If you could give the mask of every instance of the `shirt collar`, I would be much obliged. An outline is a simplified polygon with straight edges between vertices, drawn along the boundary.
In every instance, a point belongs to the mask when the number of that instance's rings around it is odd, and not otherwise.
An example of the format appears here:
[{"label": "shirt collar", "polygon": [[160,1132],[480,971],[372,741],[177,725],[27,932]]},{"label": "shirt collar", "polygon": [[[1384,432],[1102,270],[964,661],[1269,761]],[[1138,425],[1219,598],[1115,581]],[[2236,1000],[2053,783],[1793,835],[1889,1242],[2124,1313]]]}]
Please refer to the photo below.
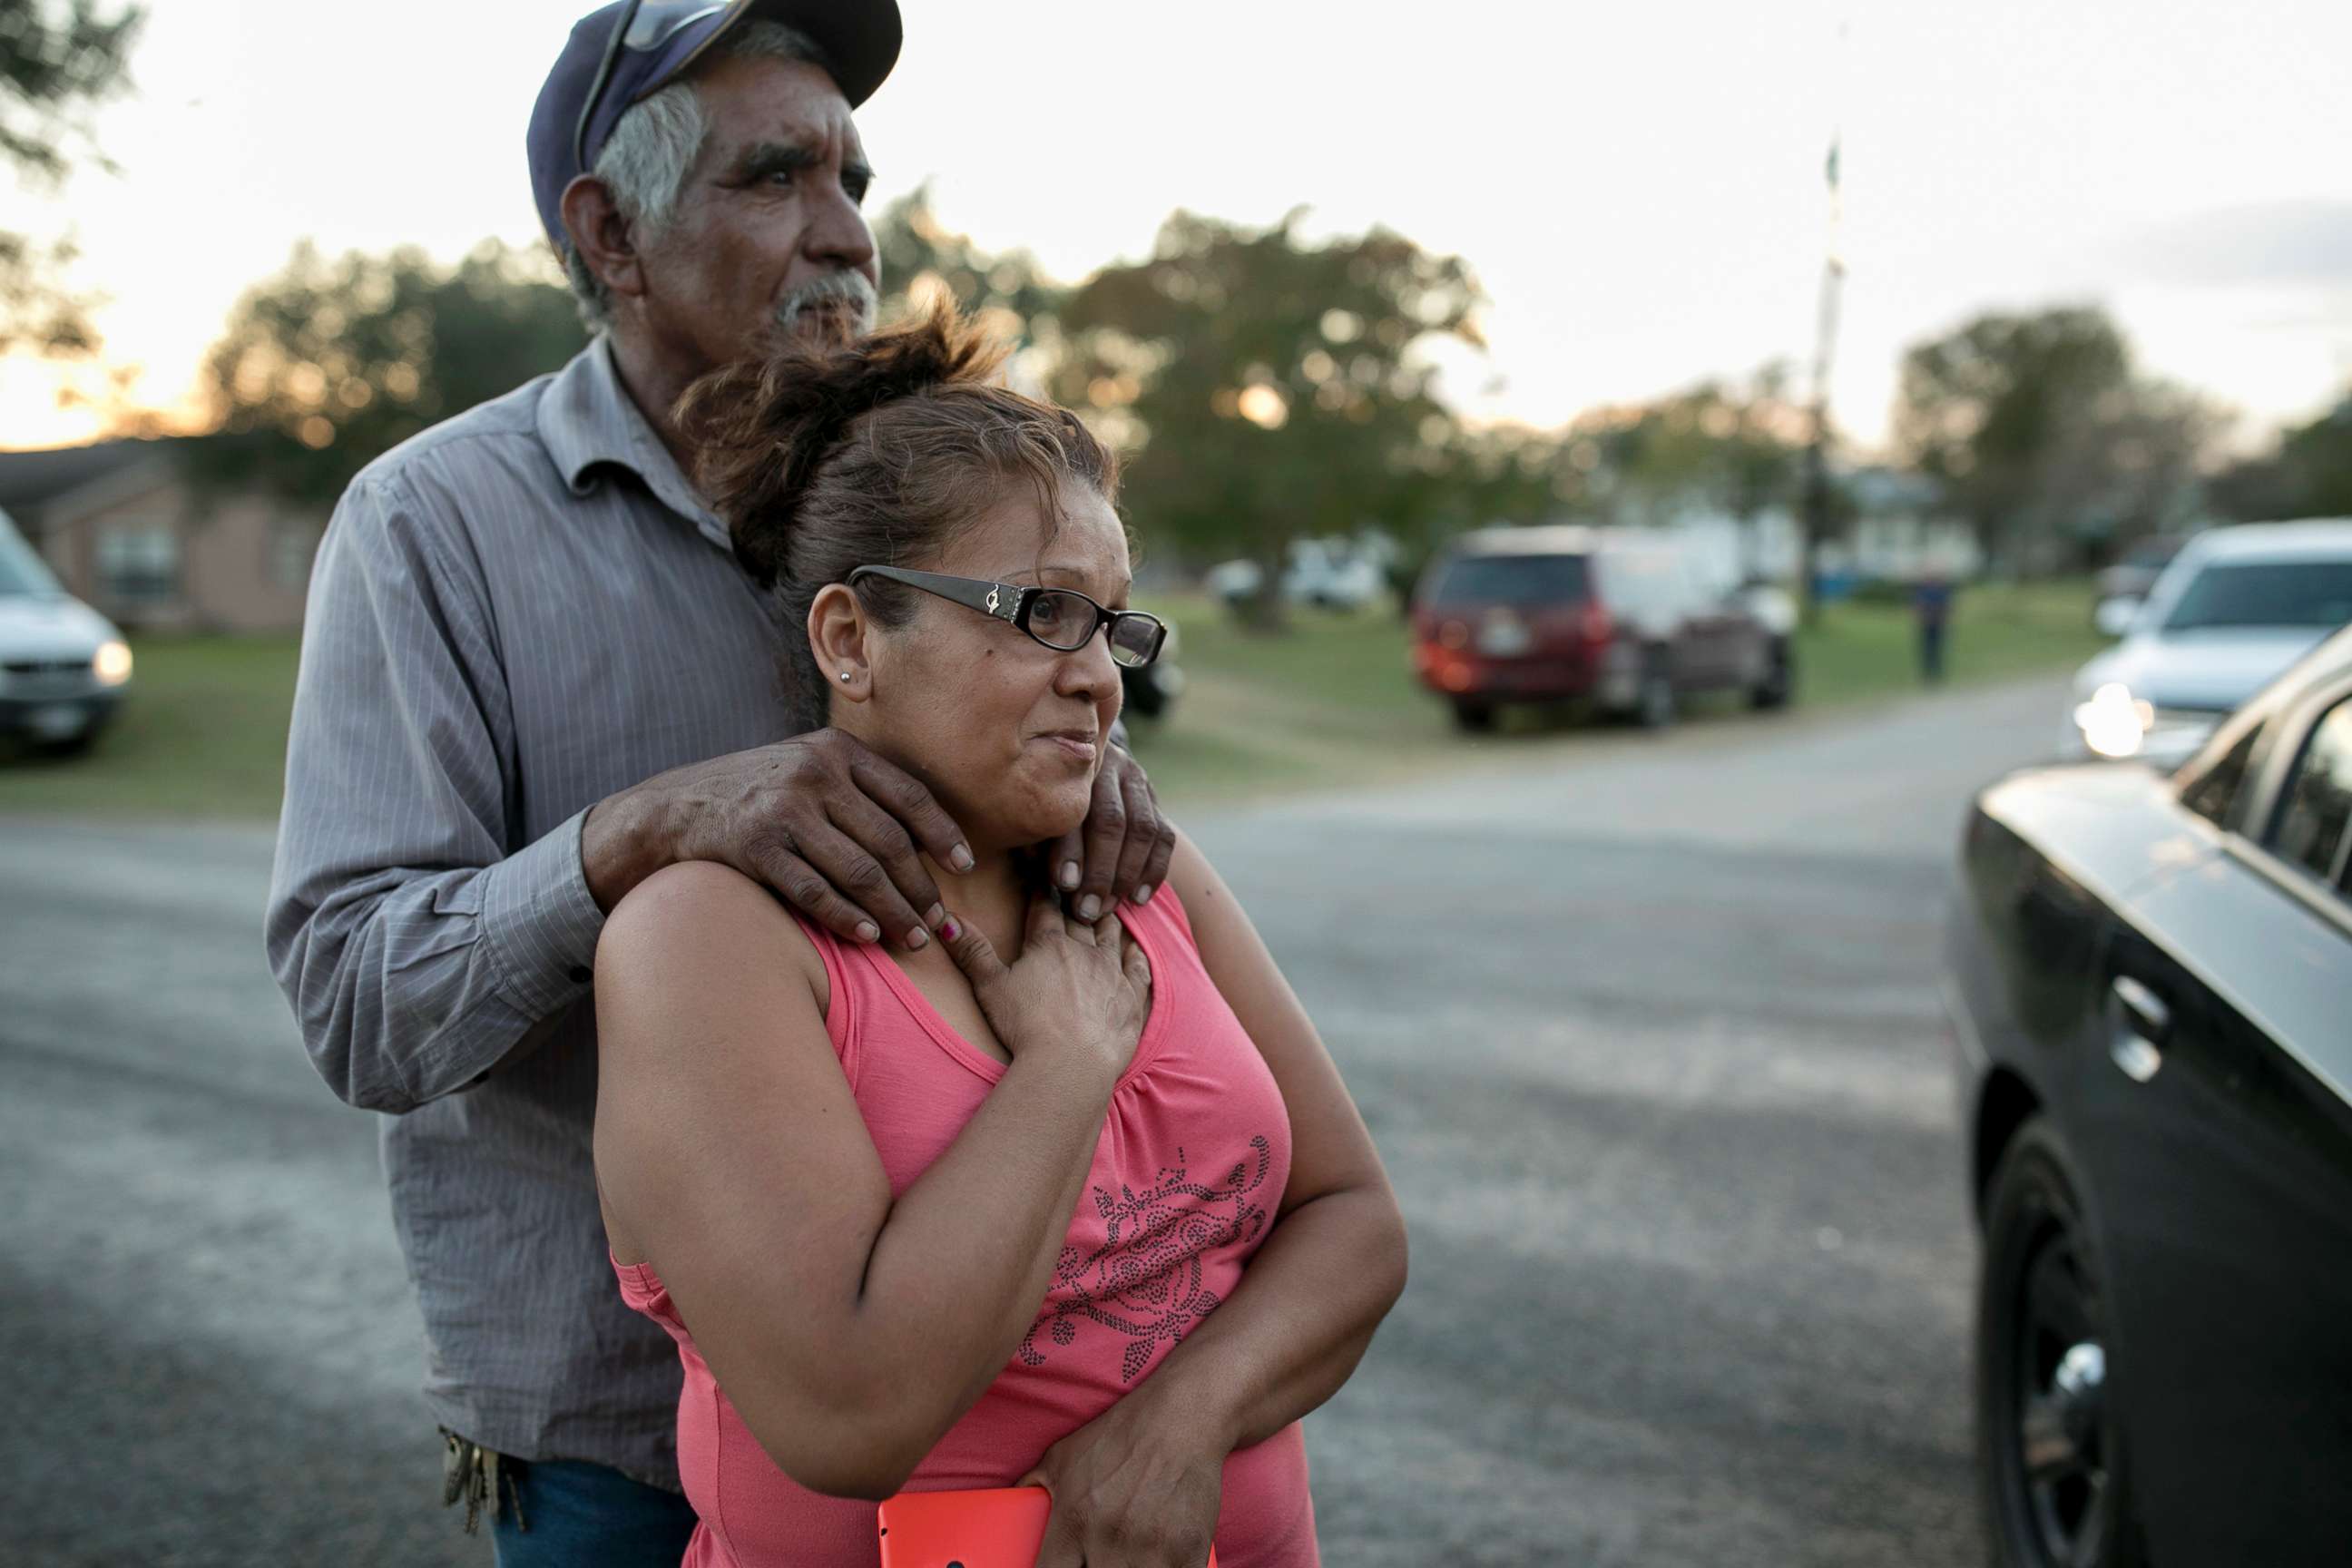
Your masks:
[{"label": "shirt collar", "polygon": [[584,497],[595,489],[600,466],[612,465],[632,471],[665,507],[694,525],[706,538],[731,553],[732,544],[725,525],[698,497],[621,381],[608,336],[601,333],[555,377],[540,402],[536,419],[540,435],[572,494]]}]

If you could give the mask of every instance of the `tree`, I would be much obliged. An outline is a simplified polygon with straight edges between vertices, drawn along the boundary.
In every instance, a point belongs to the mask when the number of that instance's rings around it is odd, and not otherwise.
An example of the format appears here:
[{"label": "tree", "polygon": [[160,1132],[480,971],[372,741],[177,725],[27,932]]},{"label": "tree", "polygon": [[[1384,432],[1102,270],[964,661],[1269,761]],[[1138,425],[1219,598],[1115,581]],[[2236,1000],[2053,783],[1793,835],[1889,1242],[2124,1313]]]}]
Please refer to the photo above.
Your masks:
[{"label": "tree", "polygon": [[[940,289],[1021,345],[1011,369],[1015,384],[1074,405],[1131,458],[1128,496],[1150,539],[1199,565],[1240,552],[1277,565],[1291,537],[1377,522],[1404,543],[1408,566],[1429,536],[1519,514],[1534,491],[1550,492],[1557,453],[1550,437],[1521,428],[1468,431],[1428,395],[1428,371],[1410,362],[1412,343],[1432,330],[1477,342],[1467,314],[1477,292],[1461,263],[1422,257],[1408,243],[1381,233],[1316,248],[1295,241],[1296,215],[1260,232],[1177,213],[1163,228],[1150,261],[1106,268],[1074,288],[1051,281],[1026,251],[989,253],[936,218],[925,186],[889,205],[875,223],[887,316]],[[1279,489],[1285,507],[1305,494],[1300,521],[1269,530],[1223,508],[1256,506]],[[1349,488],[1332,477],[1282,472],[1289,464],[1354,463],[1369,455],[1373,465]],[[1435,290],[1460,291],[1459,320],[1450,320]],[[1414,300],[1405,316],[1381,291],[1402,289]],[[1279,610],[1270,595],[1257,607],[1262,621]],[[1264,312],[1290,317],[1269,331]]]},{"label": "tree", "polygon": [[1546,430],[1513,422],[1460,429],[1453,439],[1448,471],[1465,526],[1534,523],[1562,517],[1585,515],[1590,509],[1589,471],[1597,460],[1598,445],[1588,441],[1580,451],[1575,447],[1574,431]]},{"label": "tree", "polygon": [[[1979,317],[1948,336],[1912,347],[1904,360],[1894,426],[1896,442],[1912,463],[1938,482],[1973,528],[1989,558],[2012,558],[2025,545],[2089,525],[2104,530],[2116,527],[2131,469],[2175,476],[2194,463],[2209,421],[2171,391],[2135,382],[2126,343],[2102,310],[2084,307]],[[2133,441],[2147,448],[2135,458]]]},{"label": "tree", "polygon": [[1303,208],[1267,228],[1249,228],[1179,211],[1162,226],[1148,259],[1103,268],[1072,291],[1057,319],[1066,344],[1053,370],[1053,390],[1129,453],[1128,508],[1144,533],[1196,563],[1246,553],[1268,568],[1254,618],[1271,626],[1281,616],[1275,586],[1289,540],[1378,525],[1409,541],[1458,513],[1456,420],[1433,395],[1433,369],[1415,359],[1414,344],[1435,334],[1483,347],[1474,316],[1484,297],[1460,258],[1433,256],[1386,230],[1308,245],[1296,234]]},{"label": "tree", "polygon": [[1580,455],[1573,439],[1567,449],[1572,463],[1581,458],[1591,476],[1590,510],[1603,521],[1634,525],[1665,522],[1697,506],[1748,522],[1792,497],[1797,483],[1807,416],[1788,398],[1785,366],[1767,364],[1746,384],[1709,380],[1651,403],[1607,409],[1580,423],[1593,448]]},{"label": "tree", "polygon": [[1031,254],[1019,250],[995,256],[983,251],[967,236],[949,230],[931,211],[929,182],[887,205],[873,226],[883,289],[883,314],[902,313],[929,288],[943,288],[967,313],[1001,316],[992,324],[1024,343],[1034,341],[1042,325],[1050,333],[1050,321],[1068,291],[1046,279]]},{"label": "tree", "polygon": [[2104,423],[2101,459],[2106,468],[2104,503],[2089,521],[2105,524],[2103,557],[2113,557],[2128,542],[2151,533],[2178,531],[2189,525],[2205,507],[2205,476],[2232,417],[2202,394],[2176,384],[2141,377],[2133,381],[2119,405]]},{"label": "tree", "polygon": [[1016,346],[1007,369],[1010,384],[1028,393],[1043,393],[1063,348],[1057,313],[1069,290],[1047,279],[1032,255],[1024,249],[991,255],[966,236],[948,229],[932,211],[928,182],[887,205],[873,225],[883,289],[881,314],[886,321],[924,305],[940,291],[992,332]]},{"label": "tree", "polygon": [[2309,517],[2352,517],[2352,393],[2347,393],[2329,413],[2283,432],[2275,450],[2266,455],[2241,461],[2216,476],[2210,493],[2216,510],[2241,521],[2271,521]]},{"label": "tree", "polygon": [[2296,510],[2303,515],[2352,516],[2352,395],[2347,395],[2328,415],[2288,432],[2282,441],[2282,458],[2294,477],[2298,492]]},{"label": "tree", "polygon": [[205,374],[221,437],[201,445],[199,469],[209,478],[236,477],[306,500],[331,500],[365,462],[426,426],[562,364],[584,342],[572,296],[555,279],[553,265],[538,247],[518,250],[488,239],[452,269],[436,267],[419,250],[404,247],[382,258],[350,254],[331,262],[303,242],[282,272],[248,291],[234,310],[226,336],[210,352]]},{"label": "tree", "polygon": [[2104,313],[2095,308],[2065,308],[2029,315],[1987,314],[1941,339],[1914,346],[1904,358],[1895,423],[1895,440],[1916,467],[1938,482],[1973,527],[1987,555],[2000,555],[2021,531],[2045,526],[2085,483],[2096,407],[2125,394],[2131,374],[2126,343]]},{"label": "tree", "polygon": [[[70,0],[60,13],[37,0],[10,0],[0,7],[0,159],[15,171],[20,184],[54,190],[62,186],[78,154],[110,169],[91,135],[89,116],[96,107],[129,88],[128,56],[144,19],[143,8],[130,5],[110,17],[101,14],[95,0]],[[24,343],[51,354],[87,353],[98,345],[87,314],[92,300],[64,289],[58,277],[76,255],[69,238],[43,239],[15,230],[0,230],[0,353]]]}]

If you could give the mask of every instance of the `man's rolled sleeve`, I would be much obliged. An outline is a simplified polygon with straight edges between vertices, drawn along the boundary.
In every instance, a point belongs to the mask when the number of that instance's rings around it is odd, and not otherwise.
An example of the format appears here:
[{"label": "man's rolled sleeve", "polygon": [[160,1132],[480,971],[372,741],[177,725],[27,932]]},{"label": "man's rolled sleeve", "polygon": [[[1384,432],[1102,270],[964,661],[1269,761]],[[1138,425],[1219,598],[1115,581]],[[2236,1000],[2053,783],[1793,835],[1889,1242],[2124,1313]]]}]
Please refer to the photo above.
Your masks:
[{"label": "man's rolled sleeve", "polygon": [[526,1017],[542,1018],[581,998],[592,978],[594,951],[604,920],[587,886],[581,841],[587,813],[584,809],[485,874],[481,937],[509,1001]]}]

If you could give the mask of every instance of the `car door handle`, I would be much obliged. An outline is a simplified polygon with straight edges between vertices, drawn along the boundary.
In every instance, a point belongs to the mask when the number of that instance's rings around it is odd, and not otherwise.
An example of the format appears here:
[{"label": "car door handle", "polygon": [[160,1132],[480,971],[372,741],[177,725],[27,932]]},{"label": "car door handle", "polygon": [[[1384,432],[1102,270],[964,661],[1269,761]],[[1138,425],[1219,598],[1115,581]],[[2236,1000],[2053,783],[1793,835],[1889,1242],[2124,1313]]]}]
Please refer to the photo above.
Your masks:
[{"label": "car door handle", "polygon": [[2168,1031],[2170,1020],[2169,1007],[2150,987],[2131,976],[2116,974],[2110,988],[2126,1026],[2111,1046],[2110,1056],[2116,1066],[2136,1082],[2145,1083],[2152,1079],[2162,1066],[2162,1053],[2158,1047]]}]

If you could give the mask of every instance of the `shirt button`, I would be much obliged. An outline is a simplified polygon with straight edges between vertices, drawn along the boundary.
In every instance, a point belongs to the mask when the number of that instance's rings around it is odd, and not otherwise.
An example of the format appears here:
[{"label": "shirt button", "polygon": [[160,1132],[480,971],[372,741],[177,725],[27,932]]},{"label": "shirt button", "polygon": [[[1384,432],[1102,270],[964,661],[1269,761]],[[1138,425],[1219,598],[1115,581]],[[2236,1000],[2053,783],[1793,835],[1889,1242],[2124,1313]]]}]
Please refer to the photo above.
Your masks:
[{"label": "shirt button", "polygon": [[593,978],[593,972],[585,965],[572,965],[569,971],[570,979],[574,983],[584,984],[591,982]]}]

